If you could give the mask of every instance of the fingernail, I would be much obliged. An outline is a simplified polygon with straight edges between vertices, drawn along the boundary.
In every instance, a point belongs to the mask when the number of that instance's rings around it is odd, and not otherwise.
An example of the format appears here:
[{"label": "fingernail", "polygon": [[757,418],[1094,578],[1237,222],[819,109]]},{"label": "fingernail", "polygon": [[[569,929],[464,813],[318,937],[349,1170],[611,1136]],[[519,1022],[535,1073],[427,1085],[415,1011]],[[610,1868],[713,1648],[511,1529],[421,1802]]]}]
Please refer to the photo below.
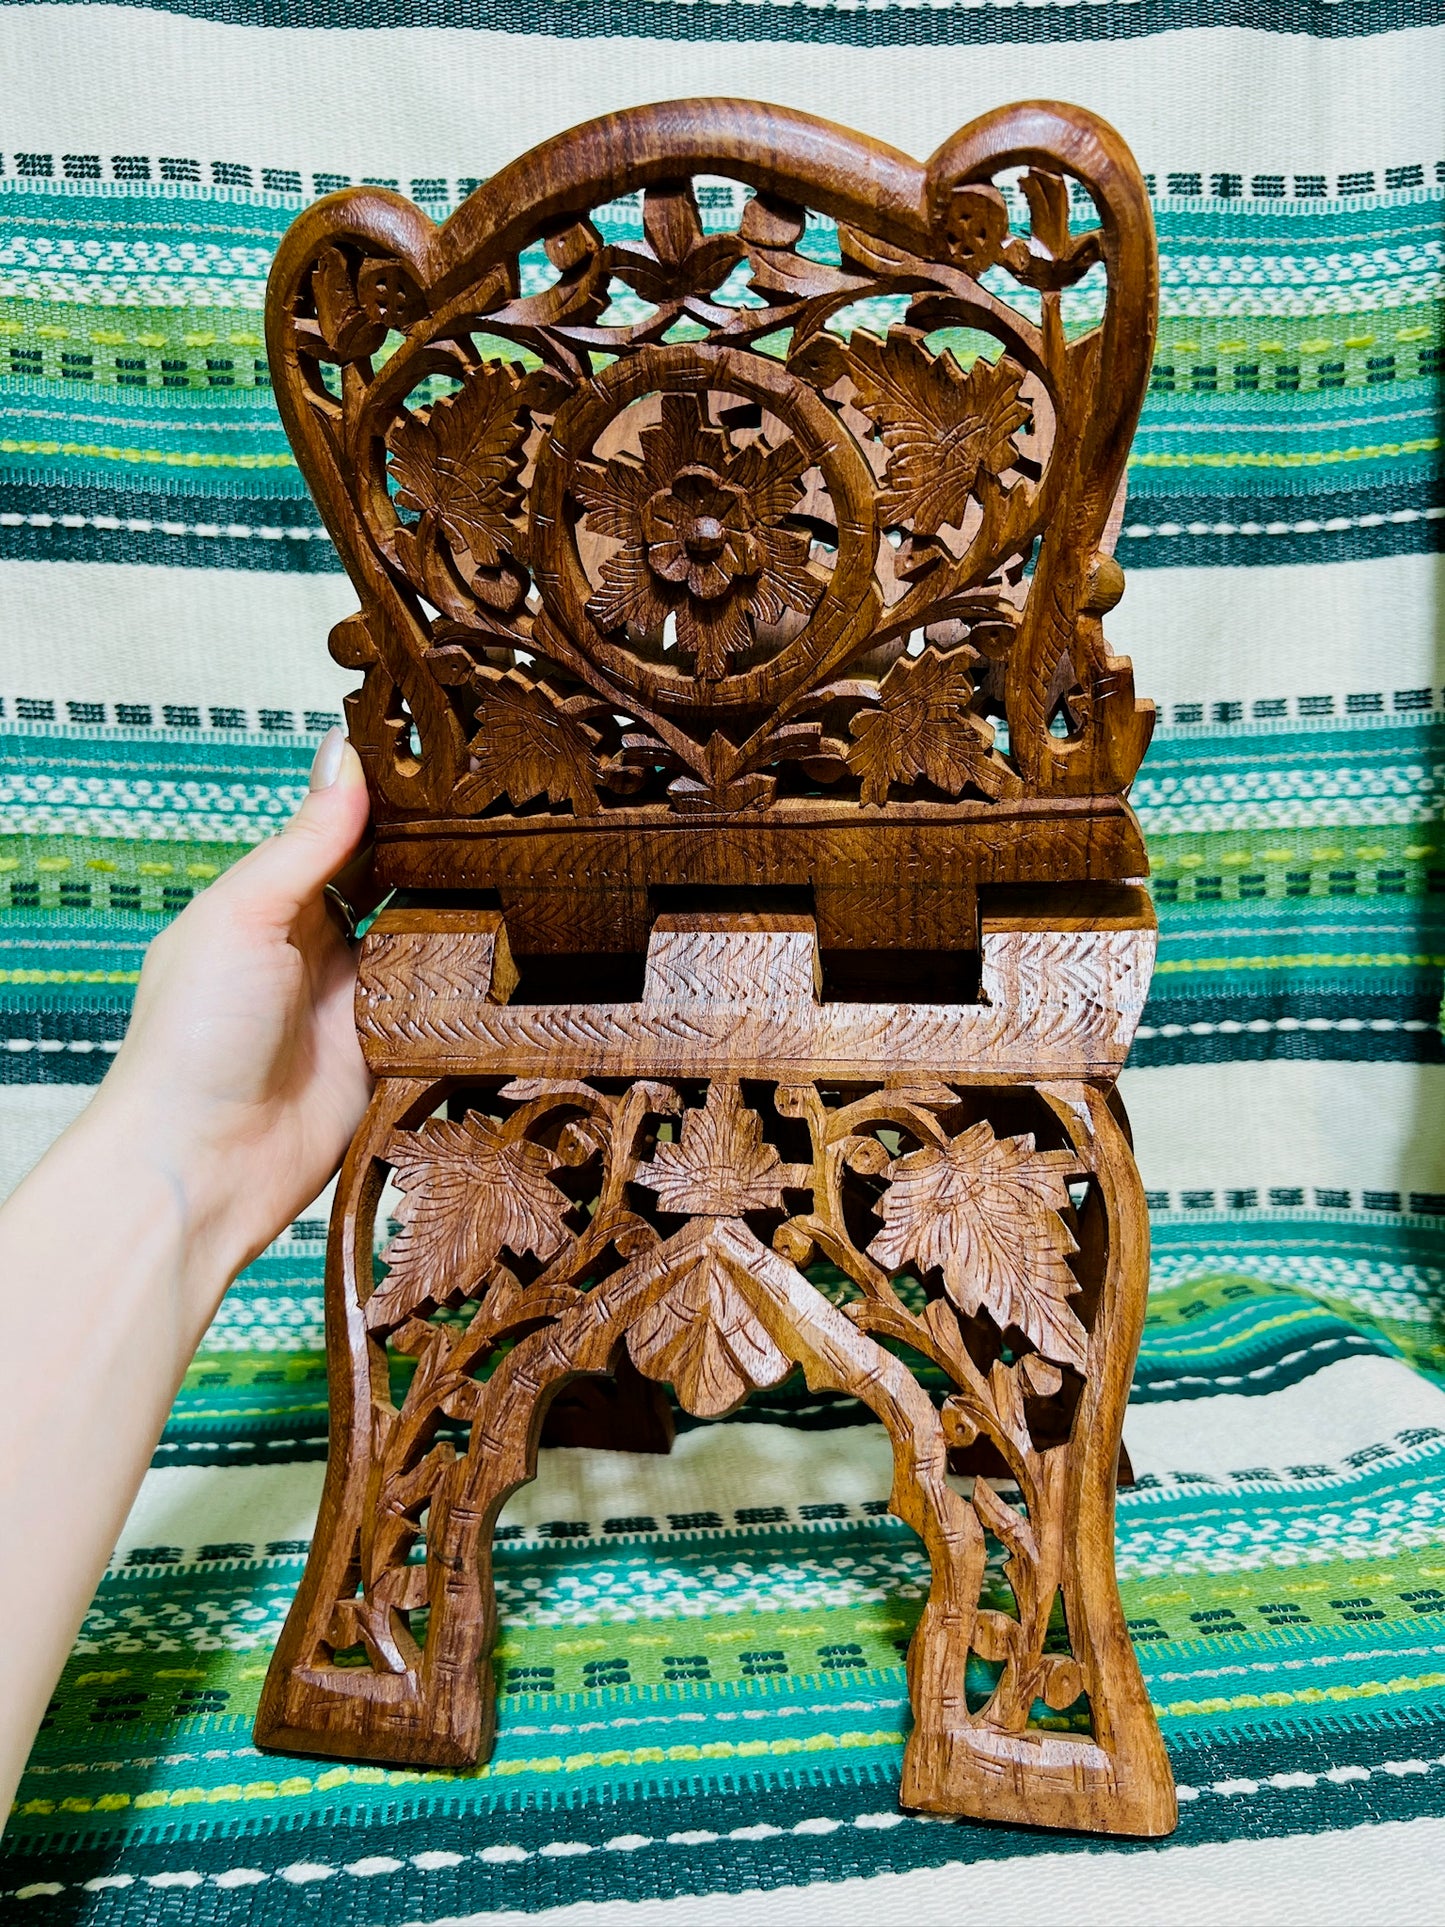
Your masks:
[{"label": "fingernail", "polygon": [[322,738],[317,748],[310,773],[309,788],[312,793],[330,787],[336,780],[340,770],[345,739],[341,726],[333,725]]}]

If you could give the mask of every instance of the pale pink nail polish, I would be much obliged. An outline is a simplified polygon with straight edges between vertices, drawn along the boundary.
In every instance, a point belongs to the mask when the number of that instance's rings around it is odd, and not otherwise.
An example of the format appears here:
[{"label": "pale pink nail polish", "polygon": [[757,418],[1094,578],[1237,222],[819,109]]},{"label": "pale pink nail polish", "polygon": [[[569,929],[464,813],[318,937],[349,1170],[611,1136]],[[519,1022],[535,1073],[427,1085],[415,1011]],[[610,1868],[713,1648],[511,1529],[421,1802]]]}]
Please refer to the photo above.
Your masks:
[{"label": "pale pink nail polish", "polygon": [[336,780],[340,769],[345,739],[343,731],[340,726],[333,725],[321,739],[316,751],[310,773],[309,789],[314,792],[330,787]]}]

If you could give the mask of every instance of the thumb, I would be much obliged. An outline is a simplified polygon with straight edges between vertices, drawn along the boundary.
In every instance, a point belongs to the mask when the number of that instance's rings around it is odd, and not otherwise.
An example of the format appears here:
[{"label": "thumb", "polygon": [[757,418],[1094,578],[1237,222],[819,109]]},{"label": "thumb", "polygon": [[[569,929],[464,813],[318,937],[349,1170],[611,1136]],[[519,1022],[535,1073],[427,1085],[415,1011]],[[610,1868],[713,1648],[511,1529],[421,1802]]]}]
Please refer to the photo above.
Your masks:
[{"label": "thumb", "polygon": [[308,793],[285,829],[249,853],[228,875],[262,896],[279,920],[289,922],[356,853],[368,824],[369,802],[364,773],[359,758],[339,727],[334,727],[320,740],[311,769]]}]

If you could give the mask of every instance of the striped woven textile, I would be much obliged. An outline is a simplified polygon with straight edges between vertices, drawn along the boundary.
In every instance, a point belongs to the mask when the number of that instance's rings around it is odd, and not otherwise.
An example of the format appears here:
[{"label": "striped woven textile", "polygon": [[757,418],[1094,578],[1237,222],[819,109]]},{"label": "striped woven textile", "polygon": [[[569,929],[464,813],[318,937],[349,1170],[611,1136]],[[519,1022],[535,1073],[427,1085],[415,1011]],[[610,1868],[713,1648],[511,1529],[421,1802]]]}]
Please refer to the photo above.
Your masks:
[{"label": "striped woven textile", "polygon": [[167,0],[158,5],[0,4],[0,1185],[14,1180],[85,1101],[120,1040],[144,947],[169,915],[297,804],[312,747],[348,686],[323,640],[354,604],[284,442],[268,386],[260,317],[272,251],[300,206],[349,179],[397,184],[438,215],[531,141],[618,105],[710,92],[774,99],[852,124],[922,156],[971,115],[1021,95],[1077,99],[1115,122],[1148,170],[1163,259],[1163,324],[1120,548],[1130,589],[1109,625],[1163,723],[1133,794],[1150,843],[1162,955],[1126,1084],[1154,1221],[1153,1298],[1125,1437],[1139,1478],[1118,1507],[1124,1602],[1181,1787],[1179,1834],[1147,1848],[900,1815],[895,1801],[906,1706],[902,1657],[925,1590],[921,1545],[888,1513],[885,1439],[853,1405],[786,1386],[652,1460],[552,1451],[500,1527],[502,1722],[495,1760],[459,1776],[262,1757],[249,1720],[315,1517],[327,1432],[320,1295],[324,1198],[235,1284],[199,1354],[37,1742],[0,1857],[0,1916],[24,1923],[582,1921],[803,1923],[964,1919],[966,1909],[1115,1921],[1436,1919],[1445,1908],[1445,1059],[1439,1023],[1445,936],[1442,392],[1445,16],[1443,0],[869,0]]}]

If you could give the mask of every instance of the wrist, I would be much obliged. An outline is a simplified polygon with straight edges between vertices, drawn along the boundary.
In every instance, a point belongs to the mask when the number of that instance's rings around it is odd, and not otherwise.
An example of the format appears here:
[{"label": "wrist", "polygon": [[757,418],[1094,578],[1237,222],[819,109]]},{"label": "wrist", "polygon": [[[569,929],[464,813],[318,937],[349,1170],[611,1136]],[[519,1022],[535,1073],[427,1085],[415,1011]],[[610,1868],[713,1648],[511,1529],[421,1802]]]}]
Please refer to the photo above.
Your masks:
[{"label": "wrist", "polygon": [[177,1312],[197,1343],[244,1255],[230,1264],[229,1249],[237,1241],[231,1229],[229,1201],[216,1179],[226,1162],[209,1151],[173,1102],[169,1104],[134,1081],[111,1073],[65,1137],[79,1160],[87,1193],[103,1193],[108,1214],[120,1210],[157,1259],[173,1267]]}]

